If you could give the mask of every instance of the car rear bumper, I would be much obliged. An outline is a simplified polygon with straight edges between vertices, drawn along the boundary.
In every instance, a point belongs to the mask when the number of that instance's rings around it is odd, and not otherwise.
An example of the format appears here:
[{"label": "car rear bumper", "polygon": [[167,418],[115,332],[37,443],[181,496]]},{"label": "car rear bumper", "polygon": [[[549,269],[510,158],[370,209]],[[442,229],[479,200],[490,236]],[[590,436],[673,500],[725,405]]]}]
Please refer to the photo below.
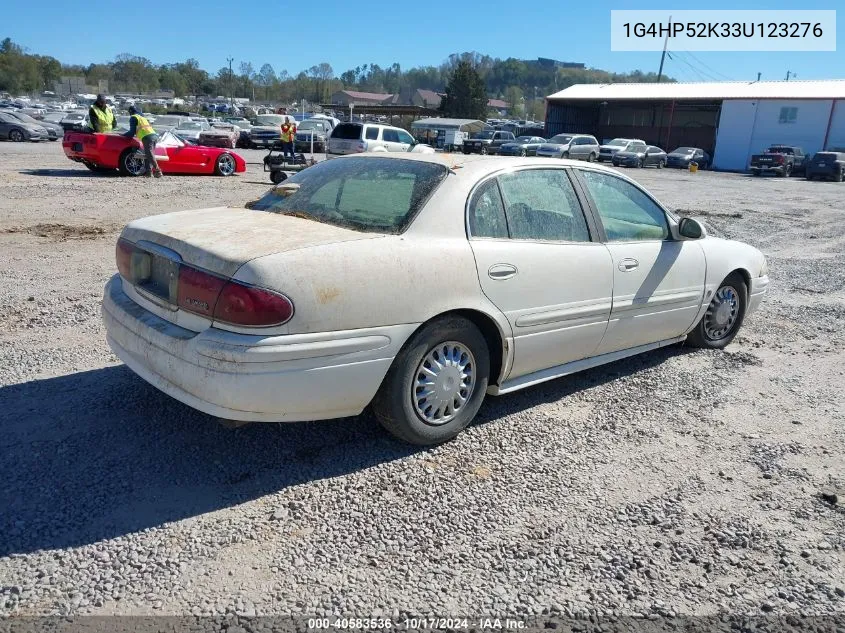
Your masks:
[{"label": "car rear bumper", "polygon": [[785,165],[780,165],[776,166],[753,166],[749,168],[752,173],[762,173],[760,174],[769,173],[781,174],[785,173]]},{"label": "car rear bumper", "polygon": [[102,314],[110,347],[127,366],[147,382],[179,401],[210,415],[232,420],[262,422],[287,422],[344,417],[358,414],[371,402],[397,352],[417,326],[413,324],[356,330],[285,336],[241,335],[212,328],[196,333],[164,320],[136,303],[123,291],[121,278],[116,274],[105,286]]},{"label": "car rear bumper", "polygon": [[808,167],[805,174],[808,178],[811,177],[836,178],[842,170],[840,167],[828,166],[824,167]]}]

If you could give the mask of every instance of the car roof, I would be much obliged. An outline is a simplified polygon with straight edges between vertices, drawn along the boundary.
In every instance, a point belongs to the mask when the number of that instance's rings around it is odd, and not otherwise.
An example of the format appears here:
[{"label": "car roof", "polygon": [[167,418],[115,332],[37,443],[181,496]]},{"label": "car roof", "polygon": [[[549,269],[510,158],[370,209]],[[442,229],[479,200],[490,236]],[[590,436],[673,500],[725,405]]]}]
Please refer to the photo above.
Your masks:
[{"label": "car roof", "polygon": [[418,162],[441,164],[458,174],[465,173],[481,178],[486,175],[519,167],[543,167],[547,168],[572,167],[587,168],[620,176],[617,170],[595,163],[586,163],[582,161],[571,159],[564,159],[552,161],[542,157],[512,157],[471,154],[463,154],[441,153],[427,154],[404,152],[368,152],[340,157],[333,160],[368,160],[382,158],[393,160],[410,160]]}]

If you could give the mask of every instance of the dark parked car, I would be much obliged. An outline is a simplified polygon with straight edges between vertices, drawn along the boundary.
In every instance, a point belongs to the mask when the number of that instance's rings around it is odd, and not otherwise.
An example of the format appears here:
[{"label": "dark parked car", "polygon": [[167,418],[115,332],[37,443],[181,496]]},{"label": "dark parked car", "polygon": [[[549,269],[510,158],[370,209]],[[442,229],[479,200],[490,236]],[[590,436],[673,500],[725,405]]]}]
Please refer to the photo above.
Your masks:
[{"label": "dark parked car", "polygon": [[667,167],[675,167],[687,169],[692,161],[698,164],[699,169],[705,169],[710,166],[711,159],[709,154],[700,148],[690,147],[678,147],[667,155]]},{"label": "dark parked car", "polygon": [[8,113],[0,113],[0,139],[9,140],[14,142],[47,140],[48,136],[47,130],[41,126],[27,123]]},{"label": "dark parked car", "polygon": [[500,146],[506,143],[515,141],[514,133],[502,131],[482,131],[463,142],[462,150],[464,154],[476,153],[485,154],[497,154]]},{"label": "dark parked car", "polygon": [[805,175],[808,180],[813,180],[817,178],[821,180],[829,179],[838,182],[845,180],[845,153],[839,152],[823,151],[825,152],[817,152],[807,164],[806,167]]},{"label": "dark parked car", "polygon": [[532,156],[536,155],[539,146],[547,140],[538,136],[520,136],[515,141],[502,144],[499,149],[499,155],[516,156]]},{"label": "dark parked car", "polygon": [[618,152],[635,151],[646,148],[647,144],[643,140],[639,139],[614,138],[607,143],[600,145],[598,157],[599,162],[612,161],[612,157]]},{"label": "dark parked car", "polygon": [[38,127],[42,127],[47,131],[49,140],[55,141],[63,137],[64,129],[59,125],[45,121],[40,121],[28,115],[18,111],[8,112],[7,113],[25,123]]},{"label": "dark parked car", "polygon": [[667,163],[667,154],[661,148],[654,146],[647,146],[644,148],[636,148],[618,152],[613,155],[611,160],[614,166],[639,167],[655,166],[662,169]]},{"label": "dark parked car", "polygon": [[773,145],[761,154],[752,155],[749,169],[753,175],[757,176],[770,172],[782,177],[787,177],[794,173],[799,173],[805,170],[807,157],[799,146]]}]

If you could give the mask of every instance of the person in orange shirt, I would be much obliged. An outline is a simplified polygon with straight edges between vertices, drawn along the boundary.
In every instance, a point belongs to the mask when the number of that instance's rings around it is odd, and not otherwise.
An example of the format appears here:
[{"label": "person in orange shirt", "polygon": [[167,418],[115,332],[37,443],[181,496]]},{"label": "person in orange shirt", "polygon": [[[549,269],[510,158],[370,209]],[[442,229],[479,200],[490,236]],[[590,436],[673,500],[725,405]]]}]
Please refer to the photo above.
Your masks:
[{"label": "person in orange shirt", "polygon": [[295,149],[295,140],[297,128],[295,122],[286,115],[284,121],[281,127],[282,152],[286,161],[287,159],[288,150],[291,156],[289,164],[293,164],[296,162]]}]

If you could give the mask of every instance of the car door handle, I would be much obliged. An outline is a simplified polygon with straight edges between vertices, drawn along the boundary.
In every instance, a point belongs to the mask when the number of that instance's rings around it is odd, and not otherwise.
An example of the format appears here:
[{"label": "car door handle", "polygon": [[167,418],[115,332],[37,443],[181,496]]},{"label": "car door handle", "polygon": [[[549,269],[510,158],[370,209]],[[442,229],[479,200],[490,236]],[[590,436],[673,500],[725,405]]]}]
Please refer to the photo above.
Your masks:
[{"label": "car door handle", "polygon": [[618,265],[618,269],[623,272],[627,272],[635,269],[639,266],[639,262],[633,258],[627,258],[620,261]]},{"label": "car door handle", "polygon": [[508,264],[493,264],[488,270],[488,275],[491,279],[498,280],[505,280],[511,278],[517,274],[517,269],[515,266]]}]

